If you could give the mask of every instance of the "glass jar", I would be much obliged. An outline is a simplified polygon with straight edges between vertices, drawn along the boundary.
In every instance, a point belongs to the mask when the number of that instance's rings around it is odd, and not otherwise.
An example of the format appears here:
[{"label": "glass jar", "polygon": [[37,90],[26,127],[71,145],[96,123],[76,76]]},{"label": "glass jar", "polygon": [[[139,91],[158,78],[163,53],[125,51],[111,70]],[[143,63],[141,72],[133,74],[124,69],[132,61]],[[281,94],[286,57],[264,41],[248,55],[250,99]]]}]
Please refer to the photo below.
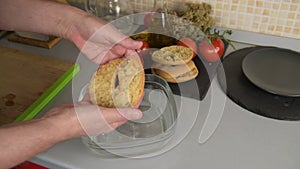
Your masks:
[{"label": "glass jar", "polygon": [[94,15],[107,21],[110,21],[115,20],[123,16],[125,16],[132,13],[130,8],[128,6],[127,0],[85,0],[85,10],[90,13]]}]

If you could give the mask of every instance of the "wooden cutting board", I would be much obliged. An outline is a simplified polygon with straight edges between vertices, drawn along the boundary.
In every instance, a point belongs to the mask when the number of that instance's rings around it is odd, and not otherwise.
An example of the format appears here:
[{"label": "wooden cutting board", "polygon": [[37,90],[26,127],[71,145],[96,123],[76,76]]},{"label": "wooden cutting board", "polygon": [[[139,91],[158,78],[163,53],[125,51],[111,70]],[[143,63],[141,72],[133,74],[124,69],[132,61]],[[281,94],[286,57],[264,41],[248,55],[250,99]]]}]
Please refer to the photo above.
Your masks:
[{"label": "wooden cutting board", "polygon": [[9,41],[21,43],[33,46],[35,46],[49,49],[56,45],[62,38],[61,37],[49,36],[49,40],[48,41],[44,41],[32,39],[24,37],[18,36],[18,35],[14,33],[12,34],[7,38]]},{"label": "wooden cutting board", "polygon": [[[27,116],[31,114],[31,118],[40,111],[54,96],[56,94],[71,80],[70,76],[72,76],[77,72],[74,72],[74,65],[73,63],[57,59],[28,52],[21,51],[1,46],[0,47],[0,74],[1,72],[0,81],[0,125],[22,120],[28,118]],[[18,118],[23,115],[22,119]]]}]

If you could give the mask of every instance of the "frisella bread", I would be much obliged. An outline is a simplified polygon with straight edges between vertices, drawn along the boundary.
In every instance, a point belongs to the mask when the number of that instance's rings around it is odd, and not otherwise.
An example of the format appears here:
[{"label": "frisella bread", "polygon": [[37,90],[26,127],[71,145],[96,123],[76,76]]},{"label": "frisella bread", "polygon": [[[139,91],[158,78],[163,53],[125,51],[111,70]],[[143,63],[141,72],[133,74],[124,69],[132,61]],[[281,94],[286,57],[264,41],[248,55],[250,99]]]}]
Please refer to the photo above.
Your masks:
[{"label": "frisella bread", "polygon": [[195,78],[198,74],[199,72],[192,59],[193,55],[193,53],[192,49],[182,46],[172,45],[174,46],[165,47],[152,53],[152,60],[154,61],[151,68],[152,73],[158,75],[162,77],[167,81],[173,83],[179,83],[191,80]]},{"label": "frisella bread", "polygon": [[179,65],[187,63],[192,59],[193,55],[193,50],[184,46],[172,45],[173,46],[164,47],[157,51],[153,52],[152,56],[152,60],[155,62],[167,65]]},{"label": "frisella bread", "polygon": [[130,57],[116,58],[103,65],[99,67],[98,71],[94,73],[89,85],[89,93],[92,103],[99,105],[99,106],[112,108],[113,107],[137,107],[143,96],[144,87],[145,81],[145,77],[144,70],[142,64],[139,59],[133,56]]},{"label": "frisella bread", "polygon": [[173,83],[178,83],[188,81],[195,78],[198,74],[199,73],[197,68],[192,60],[191,61],[185,64],[177,65],[167,65],[156,63],[153,64],[151,70],[153,74],[156,74],[162,77],[167,81]]}]

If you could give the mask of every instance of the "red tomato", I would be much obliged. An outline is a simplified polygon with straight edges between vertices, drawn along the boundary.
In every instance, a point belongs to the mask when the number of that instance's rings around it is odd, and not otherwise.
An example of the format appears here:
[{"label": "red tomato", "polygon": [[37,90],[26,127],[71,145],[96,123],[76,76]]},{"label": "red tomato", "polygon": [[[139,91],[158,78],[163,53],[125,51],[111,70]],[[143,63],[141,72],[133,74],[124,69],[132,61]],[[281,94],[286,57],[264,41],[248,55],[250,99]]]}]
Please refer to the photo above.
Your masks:
[{"label": "red tomato", "polygon": [[[151,12],[147,13],[144,17],[144,24],[147,28],[148,27],[151,21],[153,16],[153,12]],[[163,9],[161,8],[157,8],[154,12],[161,13],[159,12],[163,12]]]},{"label": "red tomato", "polygon": [[182,46],[184,46],[192,49],[193,51],[193,59],[196,55],[197,50],[197,46],[194,40],[190,38],[184,37],[186,38],[181,38],[178,42],[177,40],[177,45]]},{"label": "red tomato", "polygon": [[144,50],[149,49],[149,45],[148,42],[142,39],[138,39],[138,40],[143,42],[143,44],[141,48],[141,50]]},{"label": "red tomato", "polygon": [[147,14],[144,16],[144,24],[147,28],[148,27],[151,21],[152,17],[152,13],[151,12]]},{"label": "red tomato", "polygon": [[211,43],[210,43],[208,39],[206,39],[201,42],[200,43],[198,47],[199,53],[209,62],[215,62],[219,60],[222,56],[224,52],[224,45],[223,41],[219,38],[214,38]]},{"label": "red tomato", "polygon": [[162,8],[158,8],[154,11],[159,13],[164,11],[163,10]]}]

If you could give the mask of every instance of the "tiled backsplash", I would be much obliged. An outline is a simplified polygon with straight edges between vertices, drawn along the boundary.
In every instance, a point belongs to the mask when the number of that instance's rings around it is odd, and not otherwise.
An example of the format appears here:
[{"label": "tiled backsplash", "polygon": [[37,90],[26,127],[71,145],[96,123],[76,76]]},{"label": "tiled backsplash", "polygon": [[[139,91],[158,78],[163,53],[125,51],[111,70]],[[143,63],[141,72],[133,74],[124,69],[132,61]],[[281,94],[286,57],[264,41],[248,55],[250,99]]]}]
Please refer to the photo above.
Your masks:
[{"label": "tiled backsplash", "polygon": [[[191,2],[198,3],[205,2],[211,4],[213,8],[213,12],[212,16],[216,19],[216,26],[231,29],[239,30],[262,33],[266,34],[279,36],[291,38],[300,39],[300,0],[184,0],[180,1],[176,0],[166,0],[166,1],[170,7],[174,2]],[[137,12],[142,12],[149,9],[150,3],[153,3],[153,0],[131,0],[130,2],[136,3],[137,8]]]},{"label": "tiled backsplash", "polygon": [[217,26],[240,30],[269,34],[273,35],[293,38],[300,39],[300,0],[221,0],[207,0],[206,2],[211,4],[213,7]]},{"label": "tiled backsplash", "polygon": [[[186,2],[191,2],[198,3],[205,2],[211,4],[213,9],[213,14],[211,15],[215,18],[216,26],[221,27],[232,29],[254,32],[286,37],[300,39],[300,0],[186,0]],[[166,2],[170,5],[173,4],[174,0],[169,0]]]}]

